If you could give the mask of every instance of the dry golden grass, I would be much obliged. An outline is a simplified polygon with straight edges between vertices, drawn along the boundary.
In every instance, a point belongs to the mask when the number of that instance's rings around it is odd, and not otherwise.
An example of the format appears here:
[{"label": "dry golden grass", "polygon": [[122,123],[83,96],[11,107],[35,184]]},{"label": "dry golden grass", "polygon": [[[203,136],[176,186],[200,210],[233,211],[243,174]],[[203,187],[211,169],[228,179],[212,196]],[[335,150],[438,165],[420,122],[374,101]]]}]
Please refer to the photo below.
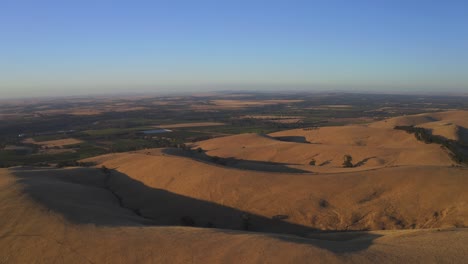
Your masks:
[{"label": "dry golden grass", "polygon": [[62,139],[46,141],[39,141],[41,142],[36,141],[32,138],[28,138],[22,141],[25,143],[28,143],[40,145],[43,147],[51,148],[56,147],[60,147],[82,143],[84,141],[78,140],[80,139],[70,138]]},{"label": "dry golden grass", "polygon": [[39,150],[39,153],[44,154],[52,154],[69,153],[74,153],[77,151],[73,149],[53,149],[49,148],[47,149],[43,149]]},{"label": "dry golden grass", "polygon": [[[391,166],[428,165],[450,166],[454,163],[445,150],[434,144],[425,144],[416,140],[414,136],[403,131],[388,129],[369,128],[362,126],[347,126],[343,127],[326,127],[315,130],[304,130],[300,129],[284,131],[271,134],[267,137],[255,134],[245,134],[212,139],[205,141],[198,142],[192,147],[200,147],[206,151],[209,156],[232,157],[237,159],[270,162],[282,163],[286,166],[314,172],[328,173],[375,169]],[[353,168],[342,168],[343,155],[352,155],[353,163],[360,165]],[[275,138],[296,141],[306,141],[312,144],[280,141]],[[318,166],[310,166],[309,163],[313,158]]]},{"label": "dry golden grass", "polygon": [[[464,229],[442,229],[364,232],[350,233],[311,233],[305,238],[286,235],[189,227],[149,226],[151,221],[135,215],[132,211],[121,207],[111,190],[122,198],[125,206],[137,208],[143,203],[157,211],[177,212],[165,209],[170,200],[139,201],[135,192],[147,197],[147,193],[136,187],[141,185],[128,185],[128,180],[117,176],[109,182],[103,173],[94,169],[78,169],[12,170],[0,169],[0,208],[2,215],[0,219],[0,259],[6,263],[266,263],[305,263],[311,261],[333,263],[382,263],[415,262],[462,263],[468,256],[468,251],[465,246],[468,241],[468,231]],[[152,212],[143,208],[142,213]]]},{"label": "dry golden grass", "polygon": [[[107,155],[87,160],[96,162],[109,168],[113,168],[150,187],[165,190],[182,195],[227,206],[270,218],[276,215],[288,215],[288,222],[312,228],[335,230],[344,230],[412,228],[422,228],[460,226],[468,225],[468,207],[464,203],[468,198],[468,194],[464,190],[468,181],[466,169],[441,166],[407,166],[357,172],[318,174],[276,173],[248,170],[243,170],[196,161],[186,157],[173,156],[156,151],[152,152],[139,152]],[[321,200],[326,201],[326,205],[321,205]],[[152,173],[159,171],[165,173]]]},{"label": "dry golden grass", "polygon": [[[266,136],[246,134],[197,142],[212,156],[233,157],[238,161],[223,166],[200,154],[174,149],[155,149],[99,156],[85,160],[110,169],[110,174],[91,168],[45,169],[23,168],[0,169],[0,261],[8,263],[289,263],[323,262],[328,263],[463,263],[468,257],[468,191],[468,167],[455,167],[445,151],[437,145],[420,143],[413,135],[394,129],[392,123],[400,123],[432,126],[445,133],[437,127],[446,121],[465,130],[464,113],[437,113],[436,115],[407,117],[360,126],[326,127],[315,130],[288,130]],[[357,168],[341,168],[342,153],[351,154],[356,161],[367,160]],[[312,157],[319,162],[332,160],[323,166],[311,166],[307,163]],[[175,227],[183,222],[187,223],[187,218],[199,227]],[[246,212],[249,217],[249,232],[242,231]],[[342,231],[353,230],[369,230],[373,231],[323,233],[316,230]],[[280,171],[285,168],[298,170],[289,172],[268,172],[271,167]],[[280,141],[273,137],[279,137],[296,142]],[[313,144],[297,143],[306,140]],[[298,173],[307,169],[313,172]]]},{"label": "dry golden grass", "polygon": [[397,126],[416,126],[430,129],[434,135],[439,135],[453,140],[457,140],[464,144],[468,144],[468,111],[449,111],[447,112],[441,112],[425,114],[414,115],[392,118],[378,122],[377,122],[371,126],[376,127],[391,128]]},{"label": "dry golden grass", "polygon": [[[352,125],[337,127],[323,127],[311,130],[298,129],[282,131],[265,136],[254,134],[244,134],[212,139],[195,143],[192,147],[200,147],[206,151],[209,156],[230,157],[242,160],[247,160],[282,163],[286,166],[303,170],[319,173],[330,173],[374,169],[392,166],[424,166],[428,165],[447,166],[454,165],[446,150],[435,144],[426,144],[417,140],[413,135],[393,128],[397,125],[415,125],[431,129],[432,133],[467,144],[468,140],[468,111],[455,111],[400,117],[372,123],[365,125]],[[342,168],[343,155],[351,155],[356,168]],[[317,166],[309,166],[310,160],[315,160]]]}]

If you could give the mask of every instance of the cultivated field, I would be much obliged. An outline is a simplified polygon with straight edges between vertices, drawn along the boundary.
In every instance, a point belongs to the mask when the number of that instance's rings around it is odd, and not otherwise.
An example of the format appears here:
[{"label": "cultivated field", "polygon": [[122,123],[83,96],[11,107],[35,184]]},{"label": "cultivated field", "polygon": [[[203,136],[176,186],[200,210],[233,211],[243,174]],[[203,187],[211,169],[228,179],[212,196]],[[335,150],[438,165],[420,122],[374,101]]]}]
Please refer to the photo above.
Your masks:
[{"label": "cultivated field", "polygon": [[36,141],[32,138],[28,138],[23,141],[25,143],[29,143],[39,145],[43,147],[51,148],[58,147],[63,147],[68,145],[72,145],[82,143],[82,141],[77,139],[71,138],[59,139],[55,140],[43,141],[38,142]]}]

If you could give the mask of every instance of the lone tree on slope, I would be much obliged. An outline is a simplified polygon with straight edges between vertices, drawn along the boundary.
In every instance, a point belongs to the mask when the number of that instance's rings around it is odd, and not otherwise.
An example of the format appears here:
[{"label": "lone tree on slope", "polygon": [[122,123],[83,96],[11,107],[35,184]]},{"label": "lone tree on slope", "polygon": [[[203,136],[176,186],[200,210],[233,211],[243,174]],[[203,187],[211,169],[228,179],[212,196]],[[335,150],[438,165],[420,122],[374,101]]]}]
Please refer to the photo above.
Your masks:
[{"label": "lone tree on slope", "polygon": [[343,161],[343,167],[348,168],[349,168],[353,167],[352,160],[352,159],[351,155],[347,154],[345,156],[344,154]]}]

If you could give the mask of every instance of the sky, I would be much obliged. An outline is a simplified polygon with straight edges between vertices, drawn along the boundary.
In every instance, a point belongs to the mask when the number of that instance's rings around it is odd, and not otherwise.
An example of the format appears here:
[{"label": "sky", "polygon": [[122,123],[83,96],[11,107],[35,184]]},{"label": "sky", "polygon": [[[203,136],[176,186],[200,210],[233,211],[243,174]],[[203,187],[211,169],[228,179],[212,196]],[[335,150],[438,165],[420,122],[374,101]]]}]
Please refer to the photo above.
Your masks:
[{"label": "sky", "polygon": [[107,93],[203,91],[216,90],[317,90],[370,91],[468,92],[468,1],[398,0],[322,0],[277,0],[219,0],[215,1],[197,0],[129,0],[125,1],[83,0],[0,0],[0,98]]}]

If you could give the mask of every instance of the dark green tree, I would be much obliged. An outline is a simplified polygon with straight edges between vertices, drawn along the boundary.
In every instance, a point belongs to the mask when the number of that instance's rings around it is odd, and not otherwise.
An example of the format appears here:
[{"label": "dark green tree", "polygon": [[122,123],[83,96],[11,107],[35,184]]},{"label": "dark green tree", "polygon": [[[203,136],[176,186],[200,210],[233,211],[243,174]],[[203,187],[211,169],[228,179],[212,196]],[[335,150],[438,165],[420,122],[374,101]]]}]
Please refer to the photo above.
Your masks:
[{"label": "dark green tree", "polygon": [[353,167],[352,160],[352,156],[348,154],[346,154],[345,156],[344,154],[343,161],[343,167],[348,168],[349,168]]}]

